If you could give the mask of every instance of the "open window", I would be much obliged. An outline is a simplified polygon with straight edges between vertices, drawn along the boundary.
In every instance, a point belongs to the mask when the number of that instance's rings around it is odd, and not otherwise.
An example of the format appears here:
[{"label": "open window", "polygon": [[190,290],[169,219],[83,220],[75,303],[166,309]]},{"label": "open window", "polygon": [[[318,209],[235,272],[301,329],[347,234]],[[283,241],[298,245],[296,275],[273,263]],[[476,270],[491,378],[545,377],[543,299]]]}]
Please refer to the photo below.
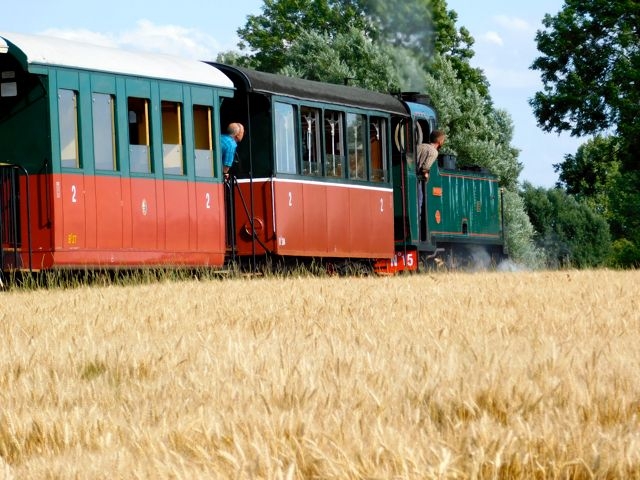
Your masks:
[{"label": "open window", "polygon": [[163,155],[163,169],[165,174],[178,175],[184,175],[183,143],[182,130],[182,104],[178,102],[166,101],[161,101],[162,117]]},{"label": "open window", "polygon": [[213,177],[215,174],[214,170],[213,139],[212,112],[212,107],[200,105],[193,105],[193,112],[194,138],[195,154],[195,174],[199,177]]},{"label": "open window", "polygon": [[378,117],[370,117],[369,122],[370,154],[370,180],[373,182],[388,182],[387,139],[387,123],[386,119]]},{"label": "open window", "polygon": [[320,145],[320,124],[320,110],[315,108],[305,107],[300,107],[300,116],[302,137],[303,157],[302,162],[303,170],[303,174],[308,175],[318,176],[322,175]]},{"label": "open window", "polygon": [[149,100],[145,98],[128,97],[129,147],[130,171],[137,173],[152,173],[151,163],[150,140],[149,109]]},{"label": "open window", "polygon": [[367,133],[365,119],[363,115],[351,113],[347,113],[347,140],[349,163],[349,178],[352,179],[366,180],[366,171],[365,142],[365,137]]},{"label": "open window", "polygon": [[325,173],[327,177],[343,177],[343,167],[345,158],[344,149],[344,113],[338,111],[326,110],[324,114],[324,143]]}]

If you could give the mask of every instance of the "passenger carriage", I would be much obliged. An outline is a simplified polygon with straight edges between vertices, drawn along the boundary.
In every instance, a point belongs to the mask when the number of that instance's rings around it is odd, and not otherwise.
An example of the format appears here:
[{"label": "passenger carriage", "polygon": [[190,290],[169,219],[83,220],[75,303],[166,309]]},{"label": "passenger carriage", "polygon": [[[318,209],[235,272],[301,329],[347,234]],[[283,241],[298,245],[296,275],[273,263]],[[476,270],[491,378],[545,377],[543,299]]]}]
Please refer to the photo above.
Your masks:
[{"label": "passenger carriage", "polygon": [[226,252],[223,185],[218,144],[220,100],[233,95],[233,83],[216,68],[204,63],[162,55],[138,53],[85,45],[58,39],[19,34],[0,34],[0,263],[2,270],[141,265],[223,265]]},{"label": "passenger carriage", "polygon": [[394,222],[393,187],[391,174],[392,124],[407,116],[402,102],[392,96],[368,91],[359,88],[308,81],[219,64],[214,64],[231,78],[238,94],[232,99],[225,99],[221,109],[223,123],[240,122],[246,126],[247,137],[238,147],[238,163],[232,171],[237,179],[233,195],[234,213],[235,251],[239,256],[259,255],[335,259],[361,259],[392,258],[394,253],[393,226]]}]

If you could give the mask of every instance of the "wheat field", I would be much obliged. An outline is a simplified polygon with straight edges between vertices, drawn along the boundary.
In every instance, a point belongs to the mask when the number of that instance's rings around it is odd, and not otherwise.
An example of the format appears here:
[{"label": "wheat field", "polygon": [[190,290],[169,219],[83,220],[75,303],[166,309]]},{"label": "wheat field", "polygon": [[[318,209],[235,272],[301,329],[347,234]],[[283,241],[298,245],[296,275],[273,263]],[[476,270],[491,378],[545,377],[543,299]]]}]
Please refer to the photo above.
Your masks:
[{"label": "wheat field", "polygon": [[11,291],[0,293],[0,479],[349,479],[640,478],[640,272],[599,271],[444,273],[391,277],[344,278],[290,277],[171,282],[133,286],[96,286],[62,290]]}]

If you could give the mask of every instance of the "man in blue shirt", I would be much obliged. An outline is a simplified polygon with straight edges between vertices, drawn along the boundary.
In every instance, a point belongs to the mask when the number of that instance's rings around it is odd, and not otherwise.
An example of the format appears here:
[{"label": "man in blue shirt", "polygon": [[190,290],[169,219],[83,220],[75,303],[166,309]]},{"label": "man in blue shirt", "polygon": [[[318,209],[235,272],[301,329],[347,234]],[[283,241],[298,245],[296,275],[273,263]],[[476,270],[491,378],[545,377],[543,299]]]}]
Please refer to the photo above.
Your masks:
[{"label": "man in blue shirt", "polygon": [[240,123],[232,123],[228,125],[226,134],[221,135],[221,140],[220,142],[223,167],[223,171],[225,178],[228,178],[230,169],[233,163],[237,146],[238,143],[243,139],[244,133],[244,126]]}]

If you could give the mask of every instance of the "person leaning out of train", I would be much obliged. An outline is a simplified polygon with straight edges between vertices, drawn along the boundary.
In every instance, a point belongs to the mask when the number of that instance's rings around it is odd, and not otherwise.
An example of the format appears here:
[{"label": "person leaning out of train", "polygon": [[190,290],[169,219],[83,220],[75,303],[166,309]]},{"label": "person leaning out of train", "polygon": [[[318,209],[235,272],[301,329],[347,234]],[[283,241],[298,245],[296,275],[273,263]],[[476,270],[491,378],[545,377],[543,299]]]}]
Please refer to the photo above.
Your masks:
[{"label": "person leaning out of train", "polygon": [[229,179],[229,171],[234,162],[237,146],[238,143],[243,139],[244,133],[244,126],[240,123],[230,123],[227,128],[227,133],[222,135],[221,136],[221,152],[223,168],[225,179]]},{"label": "person leaning out of train", "polygon": [[434,130],[430,136],[430,143],[421,143],[417,149],[417,171],[419,179],[427,182],[429,178],[429,174],[431,167],[438,157],[439,151],[446,139],[444,132],[440,130]]},{"label": "person leaning out of train", "polygon": [[419,222],[422,223],[422,212],[424,197],[425,186],[429,179],[429,174],[431,167],[438,157],[439,151],[446,139],[444,132],[440,130],[433,130],[430,136],[430,143],[421,143],[417,148],[417,157],[416,162],[417,166],[418,186],[417,193]]}]

